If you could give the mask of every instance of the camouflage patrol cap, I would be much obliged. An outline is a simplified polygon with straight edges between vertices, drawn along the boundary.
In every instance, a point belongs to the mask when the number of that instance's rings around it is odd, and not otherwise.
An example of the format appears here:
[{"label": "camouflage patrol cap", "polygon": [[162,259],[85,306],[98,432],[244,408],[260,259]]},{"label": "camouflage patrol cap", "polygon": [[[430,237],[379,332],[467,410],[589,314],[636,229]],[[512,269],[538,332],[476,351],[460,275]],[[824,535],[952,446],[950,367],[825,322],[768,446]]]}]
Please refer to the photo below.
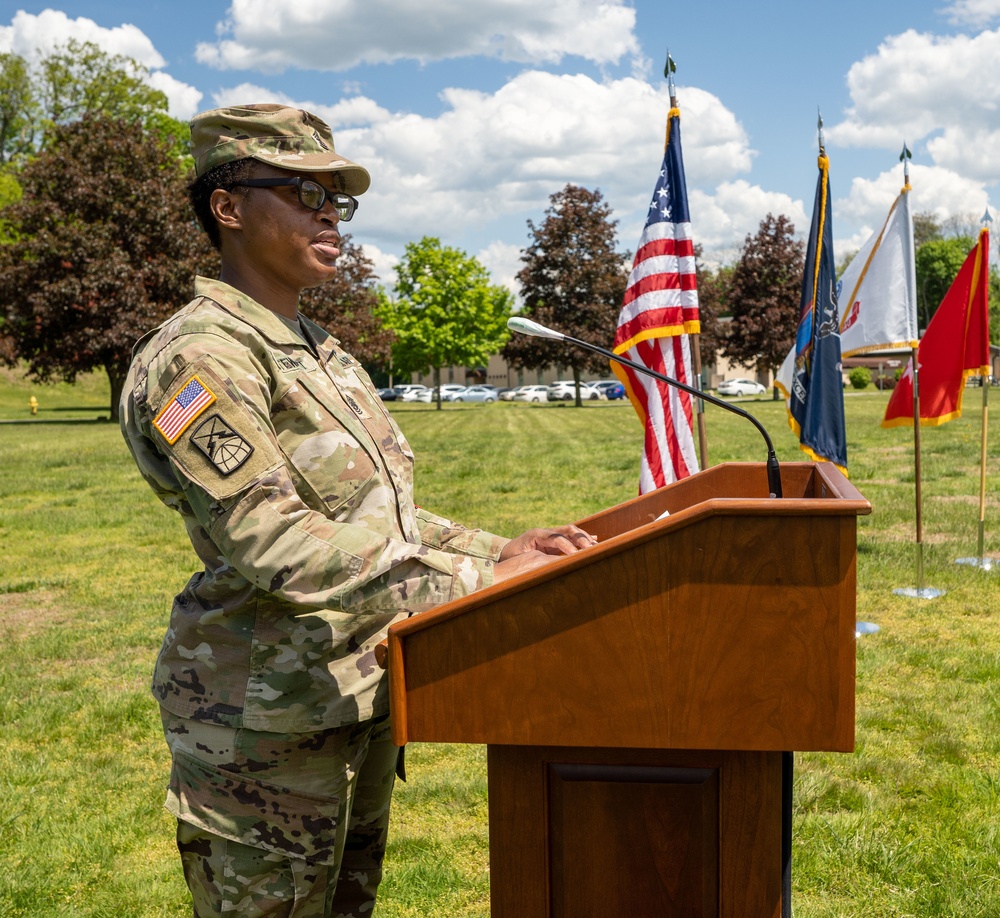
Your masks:
[{"label": "camouflage patrol cap", "polygon": [[255,104],[211,110],[197,114],[191,121],[191,145],[198,176],[225,162],[249,158],[283,169],[305,172],[336,172],[342,177],[344,191],[354,195],[362,194],[370,186],[370,175],[365,168],[336,153],[331,128],[316,116],[304,110],[275,104]]}]

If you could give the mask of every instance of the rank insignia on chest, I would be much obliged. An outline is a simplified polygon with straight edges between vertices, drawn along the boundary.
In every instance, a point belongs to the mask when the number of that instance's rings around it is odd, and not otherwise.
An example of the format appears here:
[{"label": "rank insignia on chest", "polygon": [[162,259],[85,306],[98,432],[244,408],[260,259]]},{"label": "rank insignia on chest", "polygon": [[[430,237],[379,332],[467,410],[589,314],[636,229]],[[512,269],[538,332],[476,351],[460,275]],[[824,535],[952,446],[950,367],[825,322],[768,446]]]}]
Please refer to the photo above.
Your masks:
[{"label": "rank insignia on chest", "polygon": [[253,447],[218,415],[213,415],[203,422],[191,435],[191,442],[202,451],[223,475],[228,475],[244,464],[253,452]]},{"label": "rank insignia on chest", "polygon": [[198,416],[216,400],[215,394],[195,375],[190,378],[176,395],[164,408],[154,420],[153,425],[163,436],[168,444],[173,444]]}]

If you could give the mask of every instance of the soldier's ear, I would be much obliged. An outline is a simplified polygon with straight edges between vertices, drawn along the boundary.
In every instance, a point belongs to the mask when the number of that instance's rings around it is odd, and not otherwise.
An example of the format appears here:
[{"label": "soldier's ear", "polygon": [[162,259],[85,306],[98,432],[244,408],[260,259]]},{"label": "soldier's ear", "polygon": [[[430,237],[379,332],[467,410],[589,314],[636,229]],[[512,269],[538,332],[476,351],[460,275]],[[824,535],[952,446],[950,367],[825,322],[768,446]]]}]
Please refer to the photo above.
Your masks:
[{"label": "soldier's ear", "polygon": [[244,195],[233,190],[215,189],[212,193],[210,199],[210,209],[220,229],[235,230],[242,230],[242,206],[245,200]]}]

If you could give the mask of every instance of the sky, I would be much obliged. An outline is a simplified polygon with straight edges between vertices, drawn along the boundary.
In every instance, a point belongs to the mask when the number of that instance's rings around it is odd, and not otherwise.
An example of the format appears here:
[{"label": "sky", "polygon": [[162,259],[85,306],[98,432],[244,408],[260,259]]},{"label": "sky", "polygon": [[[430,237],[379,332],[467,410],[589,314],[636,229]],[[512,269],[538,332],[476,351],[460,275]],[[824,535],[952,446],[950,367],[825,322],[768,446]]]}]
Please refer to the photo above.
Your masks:
[{"label": "sky", "polygon": [[389,285],[406,243],[431,235],[478,258],[495,278],[515,289],[521,251],[531,242],[528,221],[541,224],[552,195],[570,183],[599,190],[614,212],[620,250],[635,250],[660,165],[669,100],[663,70],[667,49],[673,58],[693,234],[709,264],[731,263],[767,214],[786,214],[803,237],[807,235],[817,177],[817,118],[820,113],[830,166],[835,246],[839,259],[856,250],[883,221],[904,180],[899,155],[905,141],[911,151],[912,211],[965,221],[974,233],[986,208],[1000,208],[1000,0],[841,0],[836,5],[799,0],[723,0],[683,4],[660,0],[274,0],[143,0],[70,0],[57,4],[0,0],[0,51],[13,51],[31,60],[74,38],[137,59],[149,69],[149,82],[168,96],[172,116],[186,120],[199,111],[231,104],[278,102],[308,109],[331,123],[338,151],[369,168],[373,181],[348,229]]}]

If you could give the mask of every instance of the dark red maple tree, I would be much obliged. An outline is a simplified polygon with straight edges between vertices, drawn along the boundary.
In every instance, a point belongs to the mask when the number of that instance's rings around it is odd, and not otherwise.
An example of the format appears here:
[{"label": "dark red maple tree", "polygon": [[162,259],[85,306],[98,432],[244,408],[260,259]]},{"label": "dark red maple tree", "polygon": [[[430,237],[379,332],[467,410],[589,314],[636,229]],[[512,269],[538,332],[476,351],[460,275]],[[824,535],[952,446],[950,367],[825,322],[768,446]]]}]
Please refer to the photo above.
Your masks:
[{"label": "dark red maple tree", "polygon": [[373,263],[364,253],[361,247],[354,244],[350,234],[342,233],[339,246],[341,254],[337,261],[337,272],[333,279],[320,286],[303,292],[299,305],[302,313],[325,328],[341,342],[341,346],[367,367],[381,367],[388,364],[393,335],[373,313],[378,302],[377,281]]},{"label": "dark red maple tree", "polygon": [[741,255],[733,269],[727,294],[733,318],[723,349],[726,356],[746,367],[777,370],[793,345],[798,321],[804,265],[804,242],[795,239],[793,225],[787,217],[768,214],[755,235],[746,237]]},{"label": "dark red maple tree", "polygon": [[42,150],[18,174],[24,197],[0,211],[15,241],[0,246],[0,311],[17,359],[26,362],[29,376],[40,381],[59,379],[71,382],[81,373],[103,368],[111,382],[111,418],[117,418],[119,398],[135,341],[191,298],[195,274],[216,274],[218,258],[194,220],[187,201],[186,180],[169,141],[147,132],[139,122],[89,115],[76,122],[53,127]]}]

